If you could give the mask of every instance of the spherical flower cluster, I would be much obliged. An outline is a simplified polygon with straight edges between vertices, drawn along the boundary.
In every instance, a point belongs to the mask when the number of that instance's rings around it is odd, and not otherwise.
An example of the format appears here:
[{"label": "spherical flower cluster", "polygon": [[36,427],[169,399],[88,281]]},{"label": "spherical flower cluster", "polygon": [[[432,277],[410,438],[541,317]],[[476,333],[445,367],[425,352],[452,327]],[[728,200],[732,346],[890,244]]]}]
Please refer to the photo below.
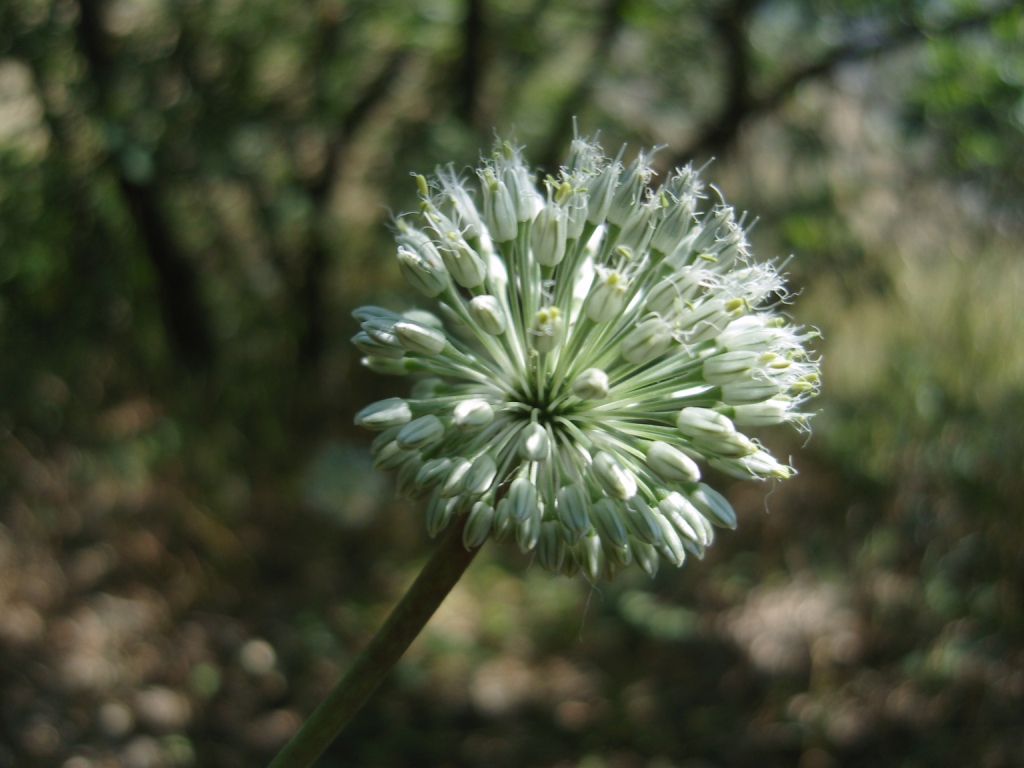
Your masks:
[{"label": "spherical flower cluster", "polygon": [[397,219],[398,264],[412,287],[437,302],[438,315],[417,309],[401,313],[365,306],[354,313],[363,328],[353,339],[371,370],[387,374],[424,373],[408,399],[385,399],[359,411],[355,423],[380,433],[373,445],[378,470],[397,469],[401,492],[427,496],[427,531],[434,536],[459,515],[468,514],[463,537],[466,547],[478,547],[490,536],[513,539],[547,569],[610,578],[633,561],[653,575],[661,558],[678,567],[689,552],[701,557],[717,526],[735,527],[737,517],[725,497],[702,481],[702,464],[738,478],[787,478],[794,472],[740,429],[784,423],[807,426],[799,405],[818,390],[819,363],[803,346],[811,334],[791,325],[776,309],[788,296],[774,265],[752,261],[741,219],[723,202],[699,214],[704,189],[692,167],[679,168],[654,190],[649,156],[641,152],[628,167],[605,157],[596,142],[574,139],[566,165],[539,190],[518,149],[502,141],[479,170],[480,207],[466,182],[450,168],[438,170],[432,180],[418,176],[421,212]]}]

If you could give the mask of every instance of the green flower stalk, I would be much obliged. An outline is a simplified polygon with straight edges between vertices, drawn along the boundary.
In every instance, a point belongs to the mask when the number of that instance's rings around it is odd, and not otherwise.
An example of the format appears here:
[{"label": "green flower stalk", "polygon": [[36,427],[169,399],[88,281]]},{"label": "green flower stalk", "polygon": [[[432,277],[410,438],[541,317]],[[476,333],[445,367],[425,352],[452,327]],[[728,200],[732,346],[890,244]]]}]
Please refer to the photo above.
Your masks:
[{"label": "green flower stalk", "polygon": [[736,527],[736,515],[724,497],[701,480],[706,466],[742,479],[788,478],[795,472],[741,430],[787,423],[806,430],[808,416],[800,408],[819,388],[819,362],[804,346],[814,334],[792,325],[780,311],[789,297],[777,265],[753,260],[743,226],[732,207],[720,202],[699,213],[705,197],[697,172],[689,166],[673,171],[661,186],[653,189],[649,154],[640,153],[627,169],[606,157],[597,142],[574,139],[566,165],[539,190],[517,147],[502,141],[477,171],[479,195],[449,168],[419,181],[420,211],[396,220],[399,267],[412,287],[437,303],[437,313],[364,307],[354,312],[363,329],[353,338],[370,370],[393,375],[422,374],[408,399],[387,399],[360,410],[355,423],[380,433],[373,446],[378,470],[397,469],[401,492],[427,498],[427,527],[432,537],[464,515],[463,545],[477,548],[489,537],[513,540],[547,569],[597,580],[635,563],[653,576],[661,560],[680,567],[689,553],[702,557],[716,526]]}]

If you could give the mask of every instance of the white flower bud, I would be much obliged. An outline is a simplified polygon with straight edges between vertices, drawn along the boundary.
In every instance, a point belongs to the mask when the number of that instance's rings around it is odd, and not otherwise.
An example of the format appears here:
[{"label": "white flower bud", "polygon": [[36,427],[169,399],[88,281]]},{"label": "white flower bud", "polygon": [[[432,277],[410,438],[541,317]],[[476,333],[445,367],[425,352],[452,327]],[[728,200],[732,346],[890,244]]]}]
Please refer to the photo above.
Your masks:
[{"label": "white flower bud", "polygon": [[632,472],[623,467],[619,461],[608,452],[602,451],[595,456],[591,465],[594,477],[609,496],[621,500],[627,500],[636,495],[637,489],[636,480]]},{"label": "white flower bud", "polygon": [[733,477],[740,479],[748,479],[752,477],[760,479],[771,477],[787,479],[796,474],[792,468],[779,462],[769,452],[758,450],[748,455],[735,458],[711,458],[708,463],[715,468]]},{"label": "white flower bud", "polygon": [[675,321],[676,330],[685,332],[685,339],[687,343],[696,344],[715,338],[727,324],[731,315],[741,309],[743,303],[739,300],[725,300],[716,298],[707,300],[680,313]]},{"label": "white flower bud", "polygon": [[723,527],[735,529],[737,525],[737,517],[735,511],[723,495],[704,483],[700,483],[697,489],[688,495],[690,501],[701,513],[713,522]]},{"label": "white flower bud", "polygon": [[510,507],[508,498],[507,497],[500,500],[495,508],[495,513],[492,525],[492,531],[495,541],[502,542],[508,539],[517,526],[510,516]]},{"label": "white flower bud", "polygon": [[486,265],[483,259],[456,232],[449,232],[443,241],[440,251],[445,265],[455,282],[462,287],[471,288],[481,285],[486,277]]},{"label": "white flower bud", "polygon": [[750,351],[730,351],[705,358],[703,365],[703,378],[708,384],[717,385],[723,385],[743,377],[748,374],[758,361],[758,353]]},{"label": "white flower bud", "polygon": [[628,362],[637,365],[642,365],[652,361],[667,351],[673,340],[673,332],[671,326],[659,317],[653,316],[642,320],[623,340],[621,348],[622,357]]},{"label": "white flower bud", "polygon": [[645,311],[666,315],[681,308],[685,302],[692,300],[700,287],[702,280],[706,279],[706,273],[701,269],[691,266],[684,266],[674,274],[661,280],[648,292],[645,307]]},{"label": "white flower bud", "polygon": [[422,490],[415,484],[415,479],[424,462],[417,452],[413,457],[404,462],[401,466],[398,474],[396,484],[399,494],[404,497],[413,498],[422,493]]},{"label": "white flower bud", "polygon": [[641,542],[636,542],[633,548],[637,563],[652,579],[656,576],[659,566],[658,554],[656,548],[652,545]]},{"label": "white flower bud", "polygon": [[507,498],[510,504],[509,514],[512,520],[517,523],[522,522],[535,513],[537,508],[537,490],[533,483],[521,476],[512,482]]},{"label": "white flower bud", "polygon": [[350,339],[362,352],[369,356],[391,359],[399,359],[404,356],[405,351],[401,345],[392,345],[380,342],[374,339],[365,331],[361,331]]},{"label": "white flower bud", "polygon": [[470,239],[479,238],[483,231],[483,224],[475,204],[463,181],[456,174],[453,168],[450,166],[444,170],[438,169],[437,176],[441,184],[443,193],[450,203],[456,218],[462,226],[465,236]]},{"label": "white flower bud", "polygon": [[701,521],[702,517],[696,508],[681,494],[672,492],[658,504],[660,513],[668,520],[683,537],[697,543],[702,547],[707,546],[708,542],[705,527]]},{"label": "white flower bud", "polygon": [[599,579],[605,568],[605,561],[599,536],[585,536],[573,549],[574,555],[589,580],[593,582]]},{"label": "white flower bud", "polygon": [[619,549],[628,549],[628,532],[623,523],[623,516],[618,503],[609,498],[604,497],[592,505],[590,516],[594,526],[604,543],[611,547]]},{"label": "white flower bud", "polygon": [[695,482],[700,479],[700,471],[696,463],[689,457],[671,445],[661,441],[656,441],[651,443],[646,453],[646,463],[653,472],[667,482],[674,483],[688,483]]},{"label": "white flower bud", "polygon": [[450,498],[461,494],[463,490],[465,478],[472,465],[467,459],[460,457],[453,460],[449,473],[441,484],[438,493],[442,498]]},{"label": "white flower bud", "polygon": [[369,355],[360,359],[360,363],[365,367],[375,373],[386,375],[400,376],[405,375],[410,371],[408,358],[390,358],[380,357],[373,355]]},{"label": "white flower bud", "polygon": [[351,313],[353,318],[357,319],[361,324],[373,320],[381,320],[393,322],[400,319],[400,315],[390,310],[374,305],[366,305],[356,309]]},{"label": "white flower bud", "polygon": [[546,429],[537,423],[531,423],[521,430],[518,446],[519,456],[528,461],[540,461],[546,459],[550,452],[549,438]]},{"label": "white flower bud", "polygon": [[692,438],[718,438],[735,432],[735,428],[732,422],[725,416],[711,409],[695,407],[688,407],[682,409],[677,417],[676,423],[679,430],[684,436]]},{"label": "white flower bud", "polygon": [[694,212],[696,205],[696,199],[691,195],[684,195],[668,205],[651,241],[652,248],[666,255],[671,255],[679,246],[688,234],[695,221]]},{"label": "white flower bud", "polygon": [[540,309],[536,314],[530,332],[530,340],[534,349],[543,354],[553,351],[561,342],[564,329],[564,321],[561,315],[561,311],[555,306]]},{"label": "white flower bud", "polygon": [[396,336],[405,350],[413,353],[425,355],[435,355],[441,353],[448,343],[447,337],[443,331],[416,323],[404,320],[396,323],[394,327]]},{"label": "white flower bud", "polygon": [[482,454],[474,460],[463,480],[463,493],[469,496],[475,496],[485,493],[492,485],[497,473],[496,462],[489,454]]},{"label": "white flower bud", "polygon": [[483,295],[473,298],[469,303],[469,314],[485,333],[494,336],[502,334],[507,326],[507,319],[498,299],[491,295]]},{"label": "white flower bud", "polygon": [[421,448],[440,439],[444,433],[444,425],[436,415],[430,414],[415,419],[402,427],[396,438],[399,445],[403,448],[408,450]]},{"label": "white flower bud", "polygon": [[502,180],[496,178],[491,168],[485,168],[481,173],[482,187],[484,199],[484,217],[491,239],[496,243],[506,242],[516,238],[518,231],[518,224],[516,216],[516,207],[508,188]]},{"label": "white flower bud", "polygon": [[629,281],[617,271],[598,267],[597,276],[586,300],[584,309],[588,318],[595,322],[606,322],[618,318],[622,311],[627,291],[629,287]]},{"label": "white flower bud", "polygon": [[748,404],[736,405],[733,409],[733,421],[737,426],[752,427],[771,426],[789,420],[793,401],[783,398],[773,398],[762,402]]},{"label": "white flower bud", "polygon": [[600,400],[606,398],[609,393],[609,382],[607,374],[603,370],[596,368],[589,368],[578,375],[572,385],[573,394],[582,400]]},{"label": "white flower bud", "polygon": [[607,216],[609,222],[621,228],[626,222],[640,201],[644,186],[651,176],[651,170],[647,163],[647,158],[642,151],[628,167],[620,184],[615,191]]},{"label": "white flower bud", "polygon": [[679,568],[685,561],[686,551],[680,536],[668,520],[659,514],[655,514],[655,519],[661,527],[662,543],[657,546],[658,551],[668,562]]},{"label": "white flower bud", "polygon": [[[431,298],[435,297],[444,291],[448,284],[448,274],[442,259],[431,243],[432,252],[430,256],[424,256],[422,252],[416,251],[404,246],[399,246],[397,253],[400,269],[403,276],[411,286],[426,296]],[[436,261],[432,258],[437,255]]]},{"label": "white flower bud", "polygon": [[467,550],[475,549],[483,545],[490,533],[495,511],[492,506],[482,501],[475,502],[468,517],[463,533],[463,544]]},{"label": "white flower bud", "polygon": [[541,530],[537,546],[537,557],[542,567],[551,572],[555,572],[561,569],[566,553],[566,545],[561,536],[558,523],[554,521],[541,523]]},{"label": "white flower bud", "polygon": [[459,497],[447,498],[435,494],[428,504],[425,516],[428,535],[432,538],[445,529],[454,517],[463,500]]},{"label": "white flower bud", "polygon": [[515,531],[517,543],[520,549],[524,554],[533,550],[536,546],[539,538],[541,523],[543,516],[543,507],[539,502],[529,517],[517,523]]},{"label": "white flower bud", "polygon": [[396,321],[404,318],[404,319],[421,325],[440,330],[444,330],[444,326],[441,319],[431,312],[420,309],[411,309],[403,312],[399,318],[395,318]]},{"label": "white flower bud", "polygon": [[727,350],[734,351],[745,350],[760,351],[767,348],[786,335],[786,331],[781,328],[767,325],[764,316],[757,314],[752,314],[733,319],[716,338],[717,345]]},{"label": "white flower bud", "polygon": [[394,325],[395,319],[388,319],[377,317],[368,319],[360,324],[363,331],[375,342],[387,346],[395,347],[400,345],[394,331]]},{"label": "white flower bud", "polygon": [[401,426],[395,426],[384,430],[377,435],[371,443],[370,449],[371,455],[376,455],[388,444],[394,441],[402,428]]},{"label": "white flower bud", "polygon": [[654,226],[657,219],[660,215],[660,204],[655,197],[635,206],[622,226],[622,230],[617,241],[618,245],[627,248],[631,251],[637,253],[645,252],[654,233]]},{"label": "white flower bud", "polygon": [[657,519],[658,515],[641,496],[635,495],[626,502],[626,523],[635,537],[641,541],[653,545],[660,545],[663,541],[661,527]]},{"label": "white flower bud", "polygon": [[745,435],[739,432],[733,432],[728,434],[715,436],[706,436],[693,438],[694,447],[705,453],[718,454],[719,457],[739,457],[749,455],[759,450],[759,446]]},{"label": "white flower bud", "polygon": [[531,247],[536,261],[543,266],[552,267],[557,266],[565,256],[567,235],[567,214],[563,207],[553,202],[548,202],[541,210],[532,224],[530,236]]},{"label": "white flower bud", "polygon": [[781,389],[779,383],[767,378],[742,378],[730,382],[722,386],[722,401],[730,405],[737,405],[757,403],[767,400],[779,394]]},{"label": "white flower bud", "polygon": [[354,421],[356,425],[376,431],[381,431],[392,427],[401,426],[409,422],[412,418],[412,413],[408,403],[400,398],[388,398],[365,407],[356,414]]},{"label": "white flower bud", "polygon": [[464,431],[474,431],[489,425],[494,418],[494,412],[492,407],[487,401],[480,399],[469,399],[458,402],[453,411],[453,423],[460,429]]},{"label": "white flower bud", "polygon": [[415,452],[406,450],[396,442],[391,442],[383,447],[378,453],[373,464],[374,469],[378,471],[387,471],[399,467],[407,460],[416,455]]},{"label": "white flower bud", "polygon": [[588,502],[584,490],[580,485],[573,483],[562,487],[558,492],[556,498],[556,513],[565,531],[569,544],[575,543],[590,529],[591,525],[588,513]]},{"label": "white flower bud", "polygon": [[589,183],[589,192],[587,221],[594,226],[602,224],[607,217],[615,191],[618,185],[622,166],[616,161],[607,165],[596,178]]},{"label": "white flower bud", "polygon": [[438,484],[449,475],[453,464],[452,460],[448,458],[437,458],[426,461],[419,470],[415,478],[415,482],[417,486],[423,489],[430,488]]}]

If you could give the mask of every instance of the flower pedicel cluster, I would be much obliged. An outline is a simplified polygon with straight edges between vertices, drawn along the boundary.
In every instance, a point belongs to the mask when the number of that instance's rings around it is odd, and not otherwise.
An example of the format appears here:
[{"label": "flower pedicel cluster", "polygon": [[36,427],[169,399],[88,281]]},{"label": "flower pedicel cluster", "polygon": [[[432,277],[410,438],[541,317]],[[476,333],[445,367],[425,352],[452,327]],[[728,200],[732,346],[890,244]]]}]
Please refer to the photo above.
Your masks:
[{"label": "flower pedicel cluster", "polygon": [[812,335],[790,324],[773,309],[787,296],[776,267],[751,260],[742,223],[725,203],[698,215],[703,188],[693,168],[677,169],[658,190],[651,190],[649,156],[642,153],[627,167],[605,157],[597,143],[575,139],[566,166],[539,191],[517,148],[501,141],[478,173],[482,195],[482,214],[464,182],[449,167],[430,180],[418,176],[421,212],[397,221],[398,258],[402,274],[417,291],[437,301],[441,317],[418,309],[400,313],[366,306],[353,313],[363,326],[354,339],[370,369],[384,374],[428,373],[412,387],[412,398],[380,400],[357,413],[356,424],[381,432],[373,444],[377,470],[398,469],[399,490],[413,496],[431,494],[425,517],[432,536],[466,512],[465,546],[512,537],[547,569],[610,578],[634,561],[653,576],[661,557],[678,567],[688,551],[700,556],[713,539],[713,525],[735,527],[736,515],[723,496],[701,481],[701,462],[737,478],[788,478],[794,472],[739,429],[789,422],[805,428],[807,416],[798,407],[818,390],[819,365],[802,346]]}]

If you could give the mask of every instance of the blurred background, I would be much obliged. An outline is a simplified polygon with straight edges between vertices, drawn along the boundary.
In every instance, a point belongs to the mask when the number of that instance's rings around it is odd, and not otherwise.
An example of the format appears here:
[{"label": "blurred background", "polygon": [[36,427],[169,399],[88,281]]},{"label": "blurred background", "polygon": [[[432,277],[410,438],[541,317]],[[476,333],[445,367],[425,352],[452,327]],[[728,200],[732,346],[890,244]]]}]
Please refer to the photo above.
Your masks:
[{"label": "blurred background", "polygon": [[760,218],[751,240],[761,258],[787,256],[797,321],[821,328],[825,386],[812,439],[776,430],[771,448],[792,457],[801,475],[781,485],[717,481],[741,514],[739,531],[722,533],[707,557],[650,579],[637,569],[608,585],[550,576],[510,545],[489,545],[385,684],[321,766],[538,766],[554,768],[836,768],[840,766],[1022,766],[1024,755],[1024,10],[1009,0],[8,0],[0,4],[0,766],[83,768],[243,767],[265,765],[369,638],[431,551],[419,504],[395,499],[392,476],[369,472],[368,434],[351,426],[357,408],[409,386],[359,368],[351,309],[370,302],[403,309],[421,301],[400,279],[386,222],[416,205],[412,171],[473,164],[498,133],[516,137],[537,169],[556,169],[571,138],[573,116],[610,151],[662,144],[658,167],[716,158],[704,173],[736,207]]}]

